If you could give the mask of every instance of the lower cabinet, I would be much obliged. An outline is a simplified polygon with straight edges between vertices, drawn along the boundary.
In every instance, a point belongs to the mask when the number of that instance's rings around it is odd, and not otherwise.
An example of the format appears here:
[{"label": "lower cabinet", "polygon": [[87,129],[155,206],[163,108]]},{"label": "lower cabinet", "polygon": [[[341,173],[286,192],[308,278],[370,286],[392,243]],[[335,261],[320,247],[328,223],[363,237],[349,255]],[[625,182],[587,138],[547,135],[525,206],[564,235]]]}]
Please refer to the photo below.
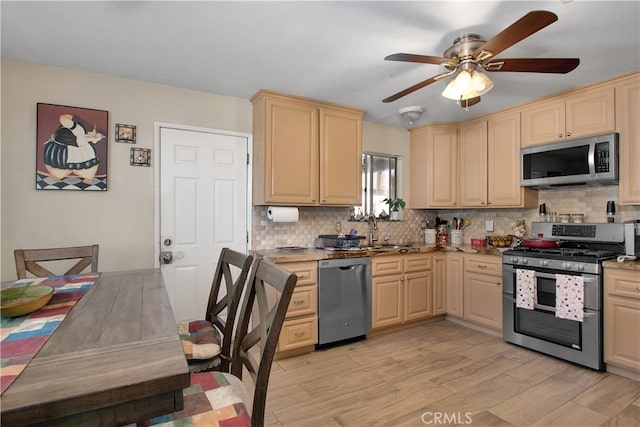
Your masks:
[{"label": "lower cabinet", "polygon": [[279,266],[297,275],[298,279],[290,301],[286,317],[280,335],[276,352],[278,353],[307,348],[312,351],[318,340],[317,299],[317,262],[312,260],[307,262],[280,263]]},{"label": "lower cabinet", "polygon": [[449,253],[446,257],[447,316],[455,316],[471,322],[502,331],[502,260],[499,256],[475,254]]},{"label": "lower cabinet", "polygon": [[465,255],[464,266],[464,319],[496,329],[502,329],[502,266],[501,257],[486,255]]},{"label": "lower cabinet", "polygon": [[640,372],[640,277],[639,271],[605,267],[604,272],[605,299],[604,314],[604,358],[606,363],[634,370]]},{"label": "lower cabinet", "polygon": [[433,281],[432,258],[430,254],[417,253],[402,255],[385,255],[372,257],[372,329],[377,329],[428,318],[433,316]]},{"label": "lower cabinet", "polygon": [[447,315],[456,316],[462,318],[464,314],[464,255],[460,253],[451,253],[446,255],[446,287]]},{"label": "lower cabinet", "polygon": [[446,275],[447,273],[446,268],[446,256],[442,253],[437,255],[433,255],[433,315],[447,314],[447,298]]}]

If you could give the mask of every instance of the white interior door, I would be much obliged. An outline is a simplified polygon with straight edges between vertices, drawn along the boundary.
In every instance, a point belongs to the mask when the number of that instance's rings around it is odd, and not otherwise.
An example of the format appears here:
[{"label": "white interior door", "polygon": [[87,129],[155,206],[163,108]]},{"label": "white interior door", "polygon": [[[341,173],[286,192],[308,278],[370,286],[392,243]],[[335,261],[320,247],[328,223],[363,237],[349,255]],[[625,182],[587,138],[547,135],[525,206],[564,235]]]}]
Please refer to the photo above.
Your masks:
[{"label": "white interior door", "polygon": [[226,246],[243,253],[247,251],[248,226],[247,191],[248,172],[247,157],[249,141],[247,136],[192,130],[179,129],[159,126],[160,167],[160,218],[159,247],[161,258],[164,253],[173,255],[170,263],[160,263],[174,313],[177,321],[193,320],[204,316],[212,279],[221,249]]}]

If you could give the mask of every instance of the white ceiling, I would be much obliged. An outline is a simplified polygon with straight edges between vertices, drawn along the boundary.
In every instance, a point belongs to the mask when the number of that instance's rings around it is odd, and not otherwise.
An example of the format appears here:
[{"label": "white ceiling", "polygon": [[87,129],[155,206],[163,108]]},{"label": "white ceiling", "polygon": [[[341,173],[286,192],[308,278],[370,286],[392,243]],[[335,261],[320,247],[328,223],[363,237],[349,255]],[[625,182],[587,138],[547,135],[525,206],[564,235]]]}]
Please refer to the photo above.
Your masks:
[{"label": "white ceiling", "polygon": [[[398,108],[414,105],[424,106],[425,114],[414,126],[427,123],[467,119],[554,93],[640,68],[640,1],[427,1],[405,2],[390,1],[256,2],[179,1],[43,2],[3,0],[0,5],[2,58],[12,59],[94,72],[249,99],[259,89],[263,88],[351,106],[366,110],[365,120],[400,127],[409,127],[398,115]],[[436,65],[384,61],[384,56],[399,52],[441,56],[459,34],[473,32],[488,40],[531,10],[548,10],[558,14],[559,20],[501,53],[497,58],[543,57],[579,57],[581,62],[577,69],[567,74],[489,73],[496,86],[482,98],[482,102],[466,111],[441,96],[447,81],[437,82],[395,102],[384,104],[381,100],[440,72]]]}]

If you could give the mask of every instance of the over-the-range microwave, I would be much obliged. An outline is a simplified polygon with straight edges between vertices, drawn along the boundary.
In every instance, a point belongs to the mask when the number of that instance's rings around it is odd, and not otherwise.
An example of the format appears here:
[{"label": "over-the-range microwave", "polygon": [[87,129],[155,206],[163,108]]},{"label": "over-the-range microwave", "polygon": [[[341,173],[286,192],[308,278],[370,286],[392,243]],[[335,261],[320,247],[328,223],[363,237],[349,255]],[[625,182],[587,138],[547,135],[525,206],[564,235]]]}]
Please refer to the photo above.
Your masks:
[{"label": "over-the-range microwave", "polygon": [[520,180],[521,186],[537,188],[541,189],[568,186],[616,185],[619,181],[618,168],[618,155],[619,133],[609,133],[600,135],[555,143],[541,145],[522,148],[520,157],[521,165],[521,173]]}]

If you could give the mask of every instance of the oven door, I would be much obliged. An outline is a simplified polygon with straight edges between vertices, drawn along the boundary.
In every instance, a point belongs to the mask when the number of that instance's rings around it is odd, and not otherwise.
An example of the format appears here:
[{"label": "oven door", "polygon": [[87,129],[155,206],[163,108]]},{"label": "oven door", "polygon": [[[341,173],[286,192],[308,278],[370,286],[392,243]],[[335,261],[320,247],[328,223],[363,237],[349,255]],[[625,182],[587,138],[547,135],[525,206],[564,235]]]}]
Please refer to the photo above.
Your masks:
[{"label": "oven door", "polygon": [[503,278],[509,282],[504,288],[503,303],[503,337],[505,341],[538,351],[595,369],[602,370],[604,366],[602,359],[602,320],[600,308],[601,292],[600,277],[595,275],[583,275],[585,286],[585,305],[583,322],[556,318],[555,313],[555,293],[556,283],[555,274],[548,271],[536,271],[537,293],[537,303],[532,310],[517,308],[515,300],[515,269],[505,265],[503,269]]}]

